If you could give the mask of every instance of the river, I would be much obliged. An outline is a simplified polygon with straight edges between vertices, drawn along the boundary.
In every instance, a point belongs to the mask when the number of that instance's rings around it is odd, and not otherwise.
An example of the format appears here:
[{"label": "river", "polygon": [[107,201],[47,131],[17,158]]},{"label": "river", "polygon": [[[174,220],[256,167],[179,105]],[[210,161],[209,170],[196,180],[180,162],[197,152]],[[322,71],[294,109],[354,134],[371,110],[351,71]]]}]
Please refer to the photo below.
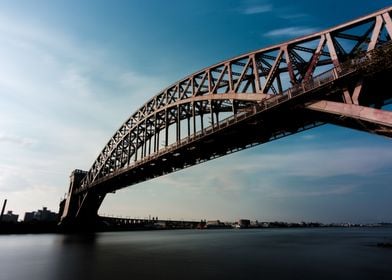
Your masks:
[{"label": "river", "polygon": [[375,246],[380,242],[392,242],[392,228],[317,228],[313,229],[259,229],[237,230],[184,230],[112,232],[83,235],[42,234],[38,235],[0,235],[0,280],[45,280],[108,279],[112,280],[123,279],[289,279],[359,279],[392,279],[392,249]]}]

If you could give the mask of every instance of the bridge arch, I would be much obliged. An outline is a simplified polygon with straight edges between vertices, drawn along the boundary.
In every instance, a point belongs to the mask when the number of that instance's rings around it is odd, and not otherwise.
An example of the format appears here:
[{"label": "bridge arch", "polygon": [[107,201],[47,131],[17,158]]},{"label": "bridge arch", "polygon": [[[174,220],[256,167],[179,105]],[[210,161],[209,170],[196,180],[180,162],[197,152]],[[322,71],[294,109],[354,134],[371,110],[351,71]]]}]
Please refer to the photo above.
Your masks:
[{"label": "bridge arch", "polygon": [[[392,36],[391,6],[380,11],[332,28],[277,45],[250,52],[216,64],[186,77],[163,90],[149,100],[127,119],[109,140],[89,170],[72,182],[67,199],[63,206],[62,217],[69,217],[69,207],[79,209],[72,212],[80,214],[84,205],[97,205],[91,208],[98,208],[106,193],[150,178],[146,170],[155,170],[152,178],[219,156],[254,145],[262,143],[328,122],[360,129],[363,125],[357,125],[349,119],[356,118],[355,114],[335,112],[348,109],[358,111],[358,106],[374,107],[380,102],[384,104],[391,99],[390,92],[377,95],[365,92],[363,83],[373,72],[366,74],[365,68],[369,68],[374,64],[380,69],[380,61],[374,62],[369,54],[378,49],[387,50],[386,54],[390,55],[390,43]],[[167,167],[161,162],[168,153],[185,155],[196,157],[191,149],[198,146],[195,142],[202,138],[205,144],[221,135],[248,133],[248,139],[226,145],[225,150],[217,152],[211,151],[203,158],[189,162],[184,159],[180,166]],[[373,132],[377,133],[373,126],[380,127],[380,134],[389,135],[392,122],[390,114],[383,112],[383,123],[379,123],[377,118],[371,120]],[[242,125],[252,129],[263,129],[264,132],[250,132],[239,126]],[[342,106],[335,106],[333,110],[328,111],[332,102],[340,102]],[[78,197],[73,207],[71,201],[74,196]],[[156,164],[163,165],[162,169],[157,169]],[[370,110],[375,115],[381,113]],[[344,121],[340,116],[345,115]]]}]

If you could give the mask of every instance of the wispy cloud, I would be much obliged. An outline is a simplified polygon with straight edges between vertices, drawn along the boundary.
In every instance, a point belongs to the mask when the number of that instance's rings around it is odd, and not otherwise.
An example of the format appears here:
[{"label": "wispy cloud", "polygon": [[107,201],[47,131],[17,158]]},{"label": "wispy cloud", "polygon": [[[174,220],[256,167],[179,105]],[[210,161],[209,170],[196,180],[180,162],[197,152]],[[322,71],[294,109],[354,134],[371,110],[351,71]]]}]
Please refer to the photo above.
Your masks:
[{"label": "wispy cloud", "polygon": [[295,13],[291,14],[280,14],[279,17],[283,19],[291,20],[295,20],[304,19],[309,17],[309,15],[304,13]]},{"label": "wispy cloud", "polygon": [[264,34],[264,36],[269,37],[292,37],[301,36],[313,33],[317,31],[317,28],[302,26],[294,26],[292,27],[291,27],[276,29],[270,31]]},{"label": "wispy cloud", "polygon": [[303,191],[292,192],[289,196],[296,197],[294,196],[309,197],[324,196],[339,195],[337,196],[350,194],[354,192],[357,187],[358,186],[352,185],[340,185],[338,186],[328,187],[324,186],[322,186],[326,188],[323,190],[309,190],[305,192]]},{"label": "wispy cloud", "polygon": [[296,151],[286,151],[282,152],[248,155],[244,158],[239,155],[242,165],[235,167],[249,171],[256,170],[266,172],[266,173],[283,170],[286,175],[293,176],[318,177],[328,177],[344,175],[371,175],[372,173],[385,166],[392,166],[392,150],[386,150],[382,148],[359,146],[344,148],[315,148],[304,150],[300,149]]},{"label": "wispy cloud", "polygon": [[265,4],[261,5],[255,5],[246,7],[241,10],[242,13],[246,15],[248,15],[259,14],[268,12],[272,11],[273,7],[271,4]]},{"label": "wispy cloud", "polygon": [[[220,163],[214,165],[214,172],[210,172],[210,162],[196,168],[186,176],[178,173],[160,179],[160,183],[175,188],[200,193],[218,193],[222,195],[236,195],[245,191],[255,192],[270,197],[297,197],[335,195],[343,195],[354,191],[357,186],[361,184],[361,176],[377,176],[379,170],[387,166],[392,166],[392,151],[386,151],[382,149],[366,147],[356,147],[352,148],[328,149],[314,149],[307,151],[297,151],[272,153],[236,154],[231,156],[235,158],[231,160],[219,159]],[[287,189],[286,184],[294,186]]]},{"label": "wispy cloud", "polygon": [[127,90],[137,94],[144,93],[149,93],[149,95],[146,99],[158,93],[159,90],[163,90],[162,89],[163,82],[158,79],[149,75],[137,72],[138,71],[133,71],[132,72],[130,68],[129,71],[121,73],[118,77],[118,85]]},{"label": "wispy cloud", "polygon": [[73,94],[76,94],[85,98],[92,94],[91,91],[92,87],[91,82],[89,78],[87,73],[82,73],[84,72],[80,69],[79,68],[70,66],[72,67],[70,67],[64,71],[63,78],[61,79],[61,83],[64,87],[69,88],[72,90]]},{"label": "wispy cloud", "polygon": [[[0,67],[0,197],[9,197],[10,207],[20,213],[30,210],[31,205],[57,207],[59,199],[67,188],[69,174],[74,168],[88,169],[108,140],[122,122],[149,98],[154,95],[165,82],[162,78],[152,75],[147,79],[146,75],[129,66],[114,64],[111,55],[96,45],[71,37],[60,30],[53,30],[49,27],[30,22],[26,19],[14,18],[0,13],[0,59],[2,63]],[[35,192],[37,194],[44,192],[46,196],[30,195]]]},{"label": "wispy cloud", "polygon": [[30,146],[32,145],[34,141],[31,139],[21,137],[10,135],[0,135],[0,143],[10,143],[18,145],[25,147]]},{"label": "wispy cloud", "polygon": [[333,184],[328,182],[328,180],[321,180],[317,179],[312,181],[312,184],[306,182],[308,178],[303,177],[301,178],[297,178],[297,184],[290,180],[291,185],[280,180],[270,180],[270,178],[266,178],[258,185],[254,185],[249,188],[254,196],[261,196],[265,198],[280,199],[288,199],[288,200],[296,198],[322,197],[341,196],[347,195],[356,192],[359,187],[357,182],[346,183],[338,182]]},{"label": "wispy cloud", "polygon": [[313,134],[306,134],[302,136],[302,139],[306,140],[310,140],[308,141],[312,140],[317,139],[317,135]]},{"label": "wispy cloud", "polygon": [[[126,208],[130,200],[135,208],[142,209],[148,214],[151,208],[143,208],[143,200],[151,197],[150,191],[156,194],[158,204],[153,205],[157,214],[170,204],[171,209],[177,207],[178,212],[172,212],[173,217],[178,217],[179,213],[197,212],[199,215],[213,218],[228,217],[232,218],[241,213],[249,212],[248,216],[262,214],[273,218],[279,213],[285,213],[282,219],[302,217],[319,219],[327,216],[322,211],[314,210],[314,214],[309,214],[305,205],[312,201],[327,201],[333,205],[333,201],[347,201],[363,192],[374,190],[372,183],[375,179],[385,178],[386,182],[392,177],[385,174],[384,168],[392,165],[392,150],[379,147],[369,147],[362,145],[355,145],[345,148],[308,146],[308,142],[291,150],[283,149],[269,151],[268,146],[256,148],[251,152],[240,152],[178,172],[132,187],[132,191],[124,191],[124,194],[111,197],[108,205],[104,205],[103,212],[108,213],[116,210],[119,200],[124,204],[123,213],[135,213]],[[298,139],[302,139],[302,135],[298,135]],[[213,203],[214,207],[210,207],[209,203]],[[380,185],[380,190],[386,187]],[[295,215],[290,211],[296,211]],[[187,216],[192,217],[191,213]]]},{"label": "wispy cloud", "polygon": [[31,187],[31,185],[25,177],[24,174],[20,174],[14,169],[6,169],[2,164],[0,172],[0,194],[1,192],[5,192],[8,194],[12,192],[19,192],[27,189]]}]

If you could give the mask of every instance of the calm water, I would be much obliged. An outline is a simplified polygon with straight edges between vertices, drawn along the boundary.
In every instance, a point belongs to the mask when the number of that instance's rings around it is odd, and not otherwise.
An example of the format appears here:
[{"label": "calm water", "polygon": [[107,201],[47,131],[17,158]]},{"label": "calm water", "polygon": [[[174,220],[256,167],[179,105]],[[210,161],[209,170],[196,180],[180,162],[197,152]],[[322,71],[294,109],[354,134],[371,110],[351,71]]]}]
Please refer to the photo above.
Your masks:
[{"label": "calm water", "polygon": [[16,235],[0,236],[0,280],[103,279],[263,279],[392,279],[392,250],[375,246],[379,242],[392,242],[392,228],[341,229],[273,229],[241,230],[194,230],[101,233],[89,236],[63,235]]}]

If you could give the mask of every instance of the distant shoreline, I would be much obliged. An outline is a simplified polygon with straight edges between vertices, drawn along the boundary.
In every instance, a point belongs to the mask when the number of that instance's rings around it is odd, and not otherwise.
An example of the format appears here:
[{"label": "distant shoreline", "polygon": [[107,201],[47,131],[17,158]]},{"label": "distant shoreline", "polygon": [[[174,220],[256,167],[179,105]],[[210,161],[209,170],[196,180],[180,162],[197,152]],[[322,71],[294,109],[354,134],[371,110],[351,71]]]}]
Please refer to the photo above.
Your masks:
[{"label": "distant shoreline", "polygon": [[[217,227],[198,227],[188,224],[176,225],[169,227],[157,227],[152,224],[128,225],[115,225],[101,224],[90,230],[83,230],[86,232],[109,232],[140,231],[163,230],[195,229],[202,230],[208,230],[231,229],[235,230],[258,229],[298,229],[321,228],[387,228],[392,227],[392,223],[364,224],[327,224],[327,225],[315,223],[305,224],[291,224],[279,222],[274,222],[269,224],[269,226],[251,226],[244,228],[238,228],[228,225]],[[55,223],[26,223],[21,222],[17,223],[4,223],[0,224],[0,235],[23,234],[57,234],[77,232],[77,230],[69,231],[64,231]]]}]

